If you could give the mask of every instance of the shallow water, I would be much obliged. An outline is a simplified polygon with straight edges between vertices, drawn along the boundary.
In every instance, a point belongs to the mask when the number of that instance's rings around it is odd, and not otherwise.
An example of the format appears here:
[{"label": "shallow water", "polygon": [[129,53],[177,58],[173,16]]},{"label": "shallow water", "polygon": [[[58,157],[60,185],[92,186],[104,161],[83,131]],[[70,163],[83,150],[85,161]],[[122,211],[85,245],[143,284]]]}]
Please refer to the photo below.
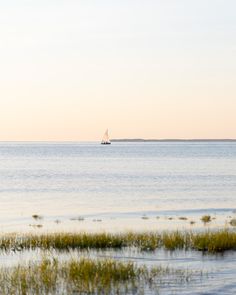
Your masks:
[{"label": "shallow water", "polygon": [[[11,252],[7,254],[1,253],[0,258],[1,267],[7,267],[20,264],[26,264],[27,262],[38,261],[43,257],[57,257],[62,261],[73,258],[78,259],[81,257],[97,258],[101,259],[108,258],[124,261],[131,261],[138,265],[146,265],[149,267],[160,267],[178,270],[182,270],[180,274],[176,273],[167,275],[160,276],[156,283],[157,287],[152,290],[148,288],[145,290],[145,294],[156,294],[156,289],[161,294],[235,294],[236,290],[236,252],[227,252],[218,255],[208,254],[202,254],[202,252],[177,250],[172,252],[160,249],[153,252],[144,252],[133,249],[126,249],[122,250],[100,250],[80,251],[72,250],[68,252],[46,251],[38,250],[18,252]],[[189,273],[189,278],[187,281],[184,274]]]}]

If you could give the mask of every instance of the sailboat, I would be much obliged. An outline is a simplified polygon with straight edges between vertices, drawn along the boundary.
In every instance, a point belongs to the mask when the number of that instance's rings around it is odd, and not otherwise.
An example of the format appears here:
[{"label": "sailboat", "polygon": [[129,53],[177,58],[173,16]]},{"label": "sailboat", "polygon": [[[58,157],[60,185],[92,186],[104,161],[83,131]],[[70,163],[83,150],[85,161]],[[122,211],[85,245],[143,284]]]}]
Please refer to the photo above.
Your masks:
[{"label": "sailboat", "polygon": [[101,142],[101,144],[111,144],[108,133],[108,128],[105,132]]}]

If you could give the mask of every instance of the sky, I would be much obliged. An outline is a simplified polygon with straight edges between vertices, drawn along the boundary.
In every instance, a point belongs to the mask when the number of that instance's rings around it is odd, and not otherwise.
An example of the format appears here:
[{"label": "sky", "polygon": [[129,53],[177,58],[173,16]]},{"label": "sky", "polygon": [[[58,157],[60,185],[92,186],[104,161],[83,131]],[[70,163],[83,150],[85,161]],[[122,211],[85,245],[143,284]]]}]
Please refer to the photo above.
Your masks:
[{"label": "sky", "polygon": [[100,140],[106,128],[109,128],[111,138],[236,138],[236,0],[121,0],[117,1],[105,0],[7,0],[0,0],[0,141],[32,141],[36,140],[63,141],[75,141]]}]

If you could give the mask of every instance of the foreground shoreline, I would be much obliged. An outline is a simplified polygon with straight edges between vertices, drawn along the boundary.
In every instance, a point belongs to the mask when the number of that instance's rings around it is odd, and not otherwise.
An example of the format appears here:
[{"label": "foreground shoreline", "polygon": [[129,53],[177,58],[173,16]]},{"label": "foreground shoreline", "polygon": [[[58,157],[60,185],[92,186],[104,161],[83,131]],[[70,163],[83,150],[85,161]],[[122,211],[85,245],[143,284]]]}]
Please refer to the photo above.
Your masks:
[{"label": "foreground shoreline", "polygon": [[62,261],[52,256],[42,258],[36,262],[29,262],[25,264],[20,264],[11,268],[0,267],[0,280],[1,294],[5,295],[12,294],[98,294],[146,294],[146,290],[150,294],[159,294],[159,289],[165,284],[163,280],[167,280],[173,279],[181,285],[187,284],[194,276],[198,275],[203,276],[200,272],[157,266],[148,267],[144,265],[140,266],[132,262],[124,262],[111,259],[94,259],[83,257],[76,259],[70,259],[66,261]]},{"label": "foreground shoreline", "polygon": [[227,265],[229,262],[233,273],[236,272],[234,261],[236,260],[236,232],[234,228],[226,228],[215,230],[206,229],[200,232],[187,230],[183,231],[145,232],[95,233],[84,232],[26,233],[4,234],[0,235],[0,257],[3,261],[0,268],[0,281],[1,295],[16,294],[22,295],[41,294],[59,295],[64,294],[192,294],[201,294],[201,290],[210,290],[211,294],[217,294],[218,287],[205,285],[211,275],[211,280],[217,280],[219,276],[230,279],[228,285],[232,290],[230,294],[234,294],[234,279],[228,277],[228,269]]}]

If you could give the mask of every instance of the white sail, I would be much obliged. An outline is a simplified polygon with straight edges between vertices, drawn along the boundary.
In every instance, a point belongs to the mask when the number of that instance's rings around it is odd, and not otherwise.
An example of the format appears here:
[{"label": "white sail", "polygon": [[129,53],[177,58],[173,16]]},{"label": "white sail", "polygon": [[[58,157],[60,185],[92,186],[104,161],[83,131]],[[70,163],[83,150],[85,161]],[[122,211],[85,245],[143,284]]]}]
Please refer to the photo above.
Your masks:
[{"label": "white sail", "polygon": [[103,139],[102,137],[102,142],[100,143],[105,144],[110,144],[111,143],[109,138],[108,129],[107,129],[104,134]]}]

